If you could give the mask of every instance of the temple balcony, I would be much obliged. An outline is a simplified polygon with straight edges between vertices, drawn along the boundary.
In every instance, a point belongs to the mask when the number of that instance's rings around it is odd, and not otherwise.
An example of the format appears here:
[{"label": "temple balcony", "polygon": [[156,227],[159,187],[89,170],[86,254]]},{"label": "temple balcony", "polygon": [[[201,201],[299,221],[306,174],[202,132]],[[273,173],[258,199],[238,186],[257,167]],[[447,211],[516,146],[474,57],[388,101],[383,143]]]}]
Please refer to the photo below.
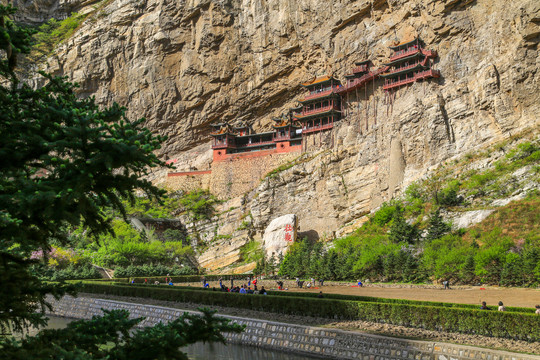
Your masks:
[{"label": "temple balcony", "polygon": [[312,115],[316,114],[321,113],[332,110],[336,110],[338,111],[341,109],[336,105],[329,105],[327,106],[318,108],[306,111],[303,111],[301,115],[303,117]]},{"label": "temple balcony", "polygon": [[413,69],[419,65],[424,65],[422,64],[426,62],[420,63],[422,62],[417,62],[415,63],[410,65],[397,68],[393,69],[388,73],[390,74],[394,74],[406,71],[406,70]]},{"label": "temple balcony", "polygon": [[415,79],[420,80],[418,79],[433,78],[439,78],[440,76],[440,71],[438,70],[433,69],[429,69],[424,71],[416,73],[415,75]]},{"label": "temple balcony", "polygon": [[212,147],[212,149],[224,149],[229,147],[233,147],[233,146],[226,144],[213,144]]},{"label": "temple balcony", "polygon": [[291,139],[291,136],[287,134],[288,135],[278,136],[274,136],[274,137],[273,141],[277,142],[282,141],[287,141]]},{"label": "temple balcony", "polygon": [[420,51],[421,50],[417,47],[412,47],[405,50],[398,51],[393,54],[390,58],[390,60],[391,62],[397,60],[414,54]]},{"label": "temple balcony", "polygon": [[440,71],[432,69],[427,69],[429,70],[422,71],[415,73],[412,77],[405,79],[387,83],[383,85],[383,90],[388,90],[394,88],[400,87],[407,84],[412,83],[418,80],[421,80],[429,78],[436,78],[440,77]]},{"label": "temple balcony", "polygon": [[275,142],[272,140],[270,141],[263,141],[255,142],[239,145],[235,148],[241,149],[242,148],[247,148],[260,146],[269,145],[273,144]]},{"label": "temple balcony", "polygon": [[414,76],[411,77],[406,79],[394,81],[383,85],[383,89],[386,90],[399,87],[407,84],[415,82],[416,80]]},{"label": "temple balcony", "polygon": [[391,70],[390,72],[391,74],[399,72],[406,70],[411,69],[417,66],[419,64],[418,62],[410,65],[397,68]]},{"label": "temple balcony", "polygon": [[329,123],[329,124],[315,126],[309,127],[303,127],[302,133],[305,134],[321,131],[334,128],[333,127],[333,123]]},{"label": "temple balcony", "polygon": [[374,77],[378,75],[378,73],[374,73],[370,72],[354,80],[345,86],[341,88],[340,87],[339,93],[345,93],[355,89],[361,87],[368,82],[374,79]]},{"label": "temple balcony", "polygon": [[314,92],[298,100],[300,102],[304,102],[310,100],[322,98],[328,96],[337,91],[340,87],[341,86],[334,86],[336,87],[329,88],[322,91],[316,92]]},{"label": "temple balcony", "polygon": [[358,73],[370,71],[369,70],[367,65],[361,65],[353,68],[353,73]]}]

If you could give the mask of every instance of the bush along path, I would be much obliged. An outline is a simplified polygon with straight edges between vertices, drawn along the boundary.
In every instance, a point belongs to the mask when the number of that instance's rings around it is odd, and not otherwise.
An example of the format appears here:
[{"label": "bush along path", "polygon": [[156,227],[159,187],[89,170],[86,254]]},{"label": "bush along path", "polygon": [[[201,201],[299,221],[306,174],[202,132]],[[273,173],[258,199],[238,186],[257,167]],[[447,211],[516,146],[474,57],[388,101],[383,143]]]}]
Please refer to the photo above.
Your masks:
[{"label": "bush along path", "polygon": [[372,301],[358,301],[333,298],[314,298],[310,296],[283,296],[271,295],[263,296],[229,293],[207,290],[179,289],[155,286],[135,286],[122,284],[116,285],[97,282],[83,282],[81,291],[90,293],[145,298],[159,300],[183,302],[263,311],[290,315],[311,316],[335,319],[360,320],[399,325],[430,330],[444,331],[523,340],[531,342],[540,340],[540,316],[525,312],[508,312],[486,311],[472,308],[429,305],[407,302],[400,303],[392,302],[383,302],[379,298]]}]

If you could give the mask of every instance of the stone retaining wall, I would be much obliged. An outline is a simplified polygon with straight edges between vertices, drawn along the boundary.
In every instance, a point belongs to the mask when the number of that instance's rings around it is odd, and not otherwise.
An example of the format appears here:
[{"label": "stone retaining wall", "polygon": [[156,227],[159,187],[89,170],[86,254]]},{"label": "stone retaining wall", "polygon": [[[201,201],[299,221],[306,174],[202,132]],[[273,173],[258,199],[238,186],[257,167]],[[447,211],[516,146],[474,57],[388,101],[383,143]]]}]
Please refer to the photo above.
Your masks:
[{"label": "stone retaining wall", "polygon": [[213,162],[212,167],[212,173],[210,183],[210,192],[221,199],[233,198],[239,196],[252,190],[258,185],[263,177],[268,173],[281,165],[298,157],[301,152],[293,152],[280,154],[274,153],[265,154],[263,151],[250,153],[251,157],[245,157],[238,158],[232,157],[226,161]]},{"label": "stone retaining wall", "polygon": [[[540,360],[539,356],[520,354],[472,347],[468,346],[393,338],[335,329],[320,328],[261,320],[249,319],[230,316],[222,316],[234,322],[246,325],[246,332],[239,334],[227,334],[227,338],[230,342],[243,344],[276,350],[287,351],[317,355],[324,358],[345,359],[378,360]],[[79,319],[88,319],[95,315],[102,315],[101,309],[126,309],[130,311],[131,317],[147,317],[140,326],[151,326],[159,322],[167,322],[178,317],[185,311],[173,308],[83,297],[75,298],[67,296],[59,300],[49,299],[54,309],[54,315]]]},{"label": "stone retaining wall", "polygon": [[209,189],[211,180],[211,171],[200,171],[196,172],[188,172],[167,174],[164,183],[165,188],[171,191],[176,191],[181,190],[187,192],[193,191],[201,189]]}]

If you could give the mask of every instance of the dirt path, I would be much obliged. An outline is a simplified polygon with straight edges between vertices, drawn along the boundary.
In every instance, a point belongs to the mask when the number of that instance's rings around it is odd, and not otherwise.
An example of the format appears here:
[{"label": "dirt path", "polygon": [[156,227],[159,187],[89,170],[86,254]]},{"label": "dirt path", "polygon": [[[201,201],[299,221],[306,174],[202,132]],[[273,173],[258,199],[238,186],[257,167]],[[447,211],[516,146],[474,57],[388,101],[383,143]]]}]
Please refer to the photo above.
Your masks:
[{"label": "dirt path", "polygon": [[[534,308],[535,305],[540,304],[540,289],[510,288],[488,287],[457,287],[450,290],[443,290],[442,287],[428,288],[422,286],[406,285],[381,285],[377,284],[369,285],[360,288],[349,285],[339,285],[331,284],[309,289],[299,289],[293,281],[286,281],[285,286],[289,292],[316,292],[323,291],[325,293],[367,296],[386,298],[428,301],[436,301],[452,303],[473,304],[477,304],[480,306],[481,301],[486,301],[488,306],[495,307],[500,300],[507,306],[525,307]],[[277,290],[275,281],[262,280],[258,282],[259,287],[263,284],[267,290]],[[190,283],[189,286],[202,287],[202,283]],[[209,287],[220,286],[215,282],[211,282]],[[230,281],[223,281],[226,286],[230,286]],[[235,285],[240,285],[244,282],[235,281]],[[185,286],[189,284],[178,284]]]},{"label": "dirt path", "polygon": [[[390,288],[368,287],[324,286],[320,289],[304,289],[300,291],[304,292],[317,292],[353,295],[364,296],[371,296],[385,298],[448,302],[449,303],[476,304],[480,305],[481,301],[486,301],[488,305],[495,307],[500,300],[507,306],[526,307],[533,308],[535,305],[540,304],[540,290],[536,289],[528,289],[518,288],[512,289],[491,287],[482,290],[478,287],[463,289],[448,290],[415,288]],[[299,291],[296,289],[291,289],[288,291]]]}]

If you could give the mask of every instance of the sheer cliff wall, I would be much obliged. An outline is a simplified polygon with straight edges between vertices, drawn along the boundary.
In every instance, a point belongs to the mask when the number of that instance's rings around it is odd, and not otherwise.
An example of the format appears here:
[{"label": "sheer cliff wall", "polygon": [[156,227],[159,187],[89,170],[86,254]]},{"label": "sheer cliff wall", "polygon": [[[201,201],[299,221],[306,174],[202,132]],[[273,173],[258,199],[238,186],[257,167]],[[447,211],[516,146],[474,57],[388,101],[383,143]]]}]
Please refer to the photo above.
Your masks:
[{"label": "sheer cliff wall", "polygon": [[[220,120],[243,120],[253,124],[256,130],[269,129],[270,118],[290,106],[303,91],[299,84],[319,73],[332,72],[341,79],[357,60],[369,58],[378,66],[387,61],[392,43],[419,35],[428,47],[439,52],[437,68],[443,73],[437,87],[431,90],[433,105],[439,105],[450,129],[457,123],[466,123],[470,130],[457,136],[446,152],[453,155],[537,121],[539,112],[538,67],[539,6],[537,1],[527,0],[511,3],[500,0],[457,0],[436,1],[374,0],[322,2],[318,0],[291,1],[287,0],[192,0],[179,2],[162,0],[108,0],[83,24],[75,35],[58,49],[47,65],[49,71],[67,76],[80,83],[82,95],[94,95],[100,104],[116,101],[129,107],[129,117],[146,117],[148,127],[169,137],[161,153],[174,157],[208,140],[208,124]],[[60,4],[69,4],[71,9],[83,8],[88,1],[78,0],[62,1],[38,0],[22,8],[26,18],[49,12]],[[414,104],[397,101],[394,105],[394,117],[385,121],[398,121],[398,114]],[[376,103],[379,115],[386,112],[380,97]],[[20,6],[30,2],[18,1]]]},{"label": "sheer cliff wall", "polygon": [[[428,48],[438,52],[435,68],[441,72],[441,79],[410,85],[398,90],[390,107],[378,84],[363,94],[351,96],[346,118],[337,124],[332,134],[313,135],[306,141],[307,153],[304,161],[262,182],[249,180],[235,187],[246,191],[244,207],[253,214],[253,227],[260,234],[273,218],[289,213],[298,215],[301,231],[312,231],[322,236],[358,222],[368,212],[444,162],[485,147],[494,142],[525,132],[537,132],[540,121],[540,57],[538,51],[540,36],[540,2],[533,0],[511,2],[500,0],[338,0],[329,2],[317,0],[191,0],[185,1],[155,0],[108,0],[83,23],[74,36],[58,48],[45,67],[56,74],[68,76],[81,84],[81,96],[93,95],[103,105],[116,101],[129,107],[129,118],[147,117],[147,126],[157,133],[169,136],[159,155],[177,159],[178,171],[208,170],[212,162],[209,137],[209,124],[219,121],[246,121],[257,131],[269,130],[272,117],[291,107],[303,92],[300,84],[318,74],[331,73],[342,80],[357,60],[370,59],[378,67],[388,61],[393,43],[420,36]],[[52,9],[59,1],[37,0],[24,10],[27,18]],[[222,183],[227,184],[254,176],[222,169]],[[227,189],[220,186],[214,189],[226,198]],[[156,173],[155,180],[164,180],[164,171]],[[84,1],[71,0],[69,4],[80,6]]]}]

